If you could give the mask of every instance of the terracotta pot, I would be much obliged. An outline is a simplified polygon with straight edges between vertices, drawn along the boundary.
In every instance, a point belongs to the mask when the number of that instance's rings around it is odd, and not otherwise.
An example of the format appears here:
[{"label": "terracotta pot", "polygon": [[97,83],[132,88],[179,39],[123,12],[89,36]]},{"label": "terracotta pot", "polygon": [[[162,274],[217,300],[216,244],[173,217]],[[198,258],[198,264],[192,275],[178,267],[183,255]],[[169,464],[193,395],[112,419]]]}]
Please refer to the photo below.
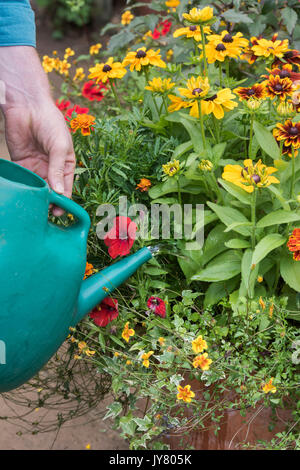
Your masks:
[{"label": "terracotta pot", "polygon": [[[276,436],[275,434],[285,429],[287,421],[291,420],[291,409],[276,409],[276,424],[271,433],[268,429],[272,416],[272,412],[271,408],[266,408],[262,403],[254,408],[248,408],[246,416],[241,416],[240,411],[231,409],[225,410],[224,414],[219,423],[220,428],[216,436],[215,431],[217,423],[213,421],[209,418],[204,421],[204,428],[196,427],[197,428],[190,427],[185,435],[185,430],[181,430],[170,432],[163,440],[169,445],[172,450],[188,449],[192,447],[196,450],[238,450],[243,449],[245,444],[257,444],[259,440],[269,441]],[[198,380],[186,381],[191,385],[191,389],[195,392],[195,399],[203,399],[203,393],[204,389],[211,392],[213,391],[213,387],[204,388]],[[186,408],[185,416],[189,418],[195,418],[193,408]],[[230,400],[234,398],[235,392],[224,394],[222,398]],[[220,412],[215,414],[220,416]]]}]

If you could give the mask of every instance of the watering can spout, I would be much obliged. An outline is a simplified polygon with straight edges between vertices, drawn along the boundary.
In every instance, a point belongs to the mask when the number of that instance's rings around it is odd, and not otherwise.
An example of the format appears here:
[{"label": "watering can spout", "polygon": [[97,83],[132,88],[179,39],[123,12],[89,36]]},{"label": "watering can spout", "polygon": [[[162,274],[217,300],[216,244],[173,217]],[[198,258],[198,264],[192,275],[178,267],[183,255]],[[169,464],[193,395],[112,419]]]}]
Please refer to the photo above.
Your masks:
[{"label": "watering can spout", "polygon": [[77,312],[72,326],[74,326],[81,320],[106,297],[128,279],[132,275],[133,275],[140,266],[152,258],[153,253],[153,249],[144,247],[134,254],[127,257],[109,267],[83,281],[79,295]]}]

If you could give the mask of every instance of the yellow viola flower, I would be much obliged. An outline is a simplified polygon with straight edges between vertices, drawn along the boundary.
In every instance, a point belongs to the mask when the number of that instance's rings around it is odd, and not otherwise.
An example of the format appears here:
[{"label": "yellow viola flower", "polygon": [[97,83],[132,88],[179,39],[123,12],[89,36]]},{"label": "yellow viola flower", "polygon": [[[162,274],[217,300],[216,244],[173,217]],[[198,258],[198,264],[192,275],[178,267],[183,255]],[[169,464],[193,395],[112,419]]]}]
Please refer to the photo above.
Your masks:
[{"label": "yellow viola flower", "polygon": [[211,97],[202,100],[201,105],[202,105],[201,109],[203,114],[209,114],[213,113],[217,119],[222,119],[224,116],[224,111],[229,111],[233,109],[238,106],[237,102],[232,100],[236,99],[234,95],[229,88],[224,88]]},{"label": "yellow viola flower", "polygon": [[73,79],[75,81],[81,81],[83,80],[85,76],[84,69],[81,67],[76,69],[75,75]]},{"label": "yellow viola flower", "polygon": [[175,160],[171,161],[166,164],[162,165],[163,172],[167,175],[172,177],[173,176],[179,171],[180,167],[179,161],[178,160]]},{"label": "yellow viola flower", "polygon": [[100,49],[102,48],[102,44],[101,43],[97,43],[97,44],[90,46],[90,47],[89,51],[90,55],[94,55],[98,54]]},{"label": "yellow viola flower", "polygon": [[196,368],[200,368],[204,371],[209,370],[210,366],[210,365],[212,362],[213,361],[209,358],[207,353],[205,353],[201,355],[195,357],[193,361],[193,367]]},{"label": "yellow viola flower", "polygon": [[196,339],[192,341],[192,347],[193,351],[197,354],[202,352],[206,349],[208,348],[207,342],[203,339],[202,335],[199,335]]},{"label": "yellow viola flower", "polygon": [[133,19],[134,17],[134,15],[128,10],[123,13],[121,19],[121,24],[125,25],[129,25]]},{"label": "yellow viola flower", "polygon": [[141,71],[143,66],[144,67],[151,65],[159,67],[164,68],[166,67],[165,62],[161,59],[160,50],[155,51],[151,49],[147,50],[146,51],[146,47],[142,47],[136,51],[132,51],[128,53],[123,61],[122,65],[125,67],[130,65],[130,71],[136,70],[137,71]]},{"label": "yellow viola flower", "polygon": [[249,159],[245,159],[244,162],[244,168],[239,165],[226,165],[222,174],[222,178],[240,187],[249,193],[253,193],[254,187],[266,187],[272,184],[280,183],[280,181],[271,175],[278,170],[273,167],[267,167],[266,165],[262,164],[260,160],[256,163]]},{"label": "yellow viola flower", "polygon": [[154,354],[154,351],[149,351],[148,353],[144,353],[142,356],[143,364],[146,368],[149,368],[150,363],[149,361],[149,357]]},{"label": "yellow viola flower", "polygon": [[178,392],[177,397],[178,400],[182,400],[187,403],[190,403],[192,399],[193,398],[195,397],[195,393],[191,390],[191,386],[190,385],[186,385],[185,387],[178,386],[177,388]]},{"label": "yellow viola flower", "polygon": [[[173,34],[173,37],[176,38],[181,36],[185,36],[187,38],[191,38],[198,42],[200,42],[202,39],[200,26],[198,25],[193,25],[186,27],[177,29]],[[204,33],[206,34],[210,34],[211,30],[209,26],[205,26],[204,29]]]},{"label": "yellow viola flower", "polygon": [[155,77],[157,78],[153,78],[153,80],[148,82],[148,86],[145,87],[145,89],[153,92],[154,93],[160,93],[162,94],[170,90],[175,86],[175,82],[171,82],[171,78],[166,79],[162,79],[159,77]]},{"label": "yellow viola flower", "polygon": [[209,160],[201,159],[200,164],[199,162],[198,168],[202,171],[211,171],[213,169],[213,165],[211,161]]},{"label": "yellow viola flower", "polygon": [[70,57],[74,55],[75,55],[75,51],[70,48],[66,48],[65,50],[64,59],[66,60]]},{"label": "yellow viola flower", "polygon": [[134,336],[135,335],[135,331],[134,330],[129,328],[129,322],[127,322],[124,327],[122,334],[122,338],[127,342],[129,342],[130,337]]},{"label": "yellow viola flower", "polygon": [[95,80],[98,84],[99,82],[106,83],[110,79],[117,79],[115,78],[121,79],[127,72],[123,65],[119,62],[115,62],[112,56],[104,63],[97,64],[89,69],[90,73],[88,78]]},{"label": "yellow viola flower", "polygon": [[252,50],[257,57],[262,57],[269,58],[269,57],[273,60],[275,57],[282,58],[284,54],[288,49],[288,39],[282,41],[280,40],[274,40],[276,41],[268,40],[263,38],[259,39],[257,37],[256,42],[257,43],[252,46]]},{"label": "yellow viola flower", "polygon": [[213,20],[214,17],[213,12],[213,8],[208,6],[201,9],[196,8],[192,8],[189,12],[190,13],[183,13],[182,17],[190,23],[192,23],[202,25]]},{"label": "yellow viola flower", "polygon": [[274,378],[272,377],[271,379],[262,386],[263,392],[267,394],[268,393],[276,393],[276,388],[273,384],[273,382]]}]

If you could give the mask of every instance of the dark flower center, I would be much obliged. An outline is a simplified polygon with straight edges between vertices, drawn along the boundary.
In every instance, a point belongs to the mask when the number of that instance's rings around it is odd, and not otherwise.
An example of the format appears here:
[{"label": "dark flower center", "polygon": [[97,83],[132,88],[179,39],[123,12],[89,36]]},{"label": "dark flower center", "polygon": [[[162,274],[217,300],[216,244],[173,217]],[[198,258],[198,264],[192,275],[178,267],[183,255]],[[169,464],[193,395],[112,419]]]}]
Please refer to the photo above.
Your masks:
[{"label": "dark flower center", "polygon": [[222,41],[226,43],[230,43],[234,41],[233,40],[232,35],[228,33],[229,34],[227,34],[223,37]]},{"label": "dark flower center", "polygon": [[274,86],[274,90],[278,92],[279,92],[283,90],[283,88],[281,84],[277,84]]},{"label": "dark flower center", "polygon": [[200,88],[195,88],[194,90],[193,88],[192,94],[194,95],[202,93],[203,90]]},{"label": "dark flower center", "polygon": [[107,64],[106,63],[103,67],[103,72],[110,72],[108,71],[112,70],[111,66]]},{"label": "dark flower center", "polygon": [[296,126],[292,126],[291,128],[290,126],[289,133],[289,134],[293,136],[297,136],[299,134],[299,130]]},{"label": "dark flower center", "polygon": [[190,26],[189,29],[191,31],[196,31],[197,27],[195,26]]},{"label": "dark flower center", "polygon": [[226,49],[227,48],[223,45],[225,44],[220,43],[216,46],[216,50],[219,51],[225,51]]},{"label": "dark flower center", "polygon": [[146,52],[142,50],[138,50],[136,54],[136,57],[140,59],[141,58],[147,57],[146,56]]},{"label": "dark flower center", "polygon": [[250,96],[251,96],[255,94],[255,90],[251,89],[247,90],[247,95]]},{"label": "dark flower center", "polygon": [[294,52],[293,51],[289,51],[284,54],[284,58],[287,59],[292,58],[294,56]]},{"label": "dark flower center", "polygon": [[260,182],[261,180],[261,178],[259,177],[260,176],[255,174],[251,176],[251,177],[256,184]]},{"label": "dark flower center", "polygon": [[212,101],[217,98],[217,94],[214,94],[214,95],[204,100],[207,101]]},{"label": "dark flower center", "polygon": [[279,73],[280,78],[283,78],[290,77],[290,75],[291,75],[289,71],[284,69],[285,70],[280,71],[280,75]]},{"label": "dark flower center", "polygon": [[248,173],[248,167],[244,167],[241,172],[241,176],[244,177],[244,172]]}]

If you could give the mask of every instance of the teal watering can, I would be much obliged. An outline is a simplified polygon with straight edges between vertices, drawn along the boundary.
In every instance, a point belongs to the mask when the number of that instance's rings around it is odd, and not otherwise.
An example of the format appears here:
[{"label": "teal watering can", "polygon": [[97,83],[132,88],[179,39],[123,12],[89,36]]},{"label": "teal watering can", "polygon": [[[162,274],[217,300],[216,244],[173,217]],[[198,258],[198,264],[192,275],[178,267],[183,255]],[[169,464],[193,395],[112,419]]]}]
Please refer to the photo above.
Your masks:
[{"label": "teal watering can", "polygon": [[[144,248],[83,281],[86,263],[86,247],[90,221],[87,212],[74,202],[52,191],[44,180],[28,170],[14,163],[0,159],[0,393],[13,389],[26,382],[38,372],[57,350],[69,334],[69,327],[74,326],[109,294],[129,277],[144,263],[153,257],[149,248]],[[76,216],[77,222],[69,227],[56,226],[48,221],[48,208],[51,203]]]}]

